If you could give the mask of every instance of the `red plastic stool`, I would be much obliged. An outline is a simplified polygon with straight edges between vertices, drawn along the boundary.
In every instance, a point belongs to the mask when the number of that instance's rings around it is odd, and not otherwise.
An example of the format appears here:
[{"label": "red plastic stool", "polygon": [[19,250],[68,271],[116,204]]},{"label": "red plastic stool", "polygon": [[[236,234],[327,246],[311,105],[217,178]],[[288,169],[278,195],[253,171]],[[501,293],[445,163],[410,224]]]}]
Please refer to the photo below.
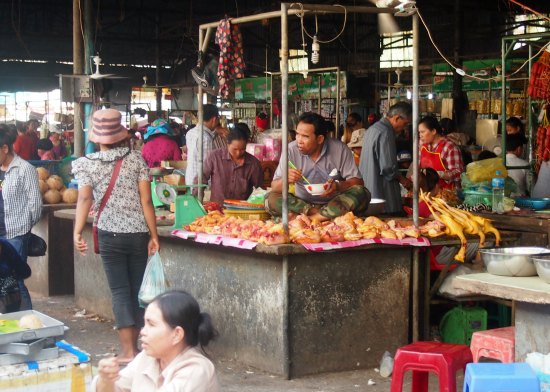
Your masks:
[{"label": "red plastic stool", "polygon": [[476,332],[473,333],[470,346],[474,362],[479,362],[479,358],[482,357],[496,359],[503,363],[511,363],[515,362],[515,327],[508,327]]},{"label": "red plastic stool", "polygon": [[465,370],[467,363],[472,362],[472,355],[469,347],[465,345],[434,342],[417,342],[402,347],[398,349],[396,354],[391,385],[391,392],[402,392],[404,375],[408,370],[412,370],[412,392],[428,392],[429,378],[429,372],[433,372],[438,375],[440,388],[440,392],[456,392],[456,372],[460,369]]}]

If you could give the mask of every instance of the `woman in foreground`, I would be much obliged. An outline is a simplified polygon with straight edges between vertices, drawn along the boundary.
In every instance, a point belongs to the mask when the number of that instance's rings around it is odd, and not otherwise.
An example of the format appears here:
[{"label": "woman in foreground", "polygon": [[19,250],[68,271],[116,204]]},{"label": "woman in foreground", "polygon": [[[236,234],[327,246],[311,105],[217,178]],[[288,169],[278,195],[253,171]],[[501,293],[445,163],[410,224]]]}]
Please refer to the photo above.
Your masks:
[{"label": "woman in foreground", "polygon": [[201,313],[199,305],[193,296],[183,291],[168,291],[156,297],[148,306],[145,313],[145,324],[141,332],[142,352],[121,371],[115,357],[101,360],[98,365],[98,375],[92,384],[92,391],[121,391],[144,392],[167,391],[190,392],[218,392],[219,388],[213,363],[204,354],[204,348],[217,334],[207,313]]}]

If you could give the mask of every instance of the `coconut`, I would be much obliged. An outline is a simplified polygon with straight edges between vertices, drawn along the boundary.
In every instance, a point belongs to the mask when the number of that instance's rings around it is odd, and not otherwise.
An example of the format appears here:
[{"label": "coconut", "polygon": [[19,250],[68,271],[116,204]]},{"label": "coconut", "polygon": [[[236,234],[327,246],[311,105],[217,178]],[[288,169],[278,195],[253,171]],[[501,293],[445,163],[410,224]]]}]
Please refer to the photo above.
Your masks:
[{"label": "coconut", "polygon": [[49,175],[50,175],[48,170],[46,168],[42,167],[39,167],[35,170],[37,170],[38,176],[40,180],[44,180],[48,179]]},{"label": "coconut", "polygon": [[45,193],[43,197],[46,204],[56,204],[60,202],[61,200],[61,195],[58,190],[52,189],[50,189]]},{"label": "coconut", "polygon": [[60,189],[59,190],[59,191],[61,195],[62,197],[64,193],[64,192],[68,189],[64,186]]},{"label": "coconut", "polygon": [[79,190],[70,188],[65,190],[62,196],[63,202],[66,203],[71,204],[76,203],[78,196],[78,191]]},{"label": "coconut", "polygon": [[64,184],[61,178],[62,177],[60,177],[56,175],[51,175],[46,181],[50,189],[55,190],[60,190],[62,187],[63,189]]},{"label": "coconut", "polygon": [[49,187],[45,180],[40,179],[39,182],[39,187],[41,194],[42,194],[46,193],[49,189]]}]

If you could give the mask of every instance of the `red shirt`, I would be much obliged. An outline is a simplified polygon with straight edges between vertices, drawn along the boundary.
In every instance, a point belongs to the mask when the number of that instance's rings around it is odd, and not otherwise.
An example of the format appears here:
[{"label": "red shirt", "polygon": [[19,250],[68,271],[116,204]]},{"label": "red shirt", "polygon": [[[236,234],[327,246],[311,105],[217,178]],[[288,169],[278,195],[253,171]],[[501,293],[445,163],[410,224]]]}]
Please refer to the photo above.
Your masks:
[{"label": "red shirt", "polygon": [[14,150],[21,158],[25,160],[29,160],[33,159],[35,142],[30,135],[24,134],[18,134],[16,140],[13,145]]},{"label": "red shirt", "polygon": [[161,161],[166,160],[181,160],[181,150],[177,144],[177,142],[167,135],[159,135],[146,142],[141,151],[142,156],[147,164],[149,168],[160,167]]}]

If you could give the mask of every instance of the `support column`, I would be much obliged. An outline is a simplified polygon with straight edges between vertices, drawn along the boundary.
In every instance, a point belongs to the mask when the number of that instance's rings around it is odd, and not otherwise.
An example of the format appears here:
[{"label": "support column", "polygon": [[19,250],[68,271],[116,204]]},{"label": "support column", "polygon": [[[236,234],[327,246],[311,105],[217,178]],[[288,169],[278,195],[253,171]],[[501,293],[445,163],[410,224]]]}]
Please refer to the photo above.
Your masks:
[{"label": "support column", "polygon": [[[73,0],[73,74],[84,74],[84,56],[82,30],[83,29],[81,19],[80,4],[80,0]],[[82,118],[83,108],[81,103],[74,102],[74,156],[79,157],[83,155],[84,149],[84,137],[82,123]]]}]

